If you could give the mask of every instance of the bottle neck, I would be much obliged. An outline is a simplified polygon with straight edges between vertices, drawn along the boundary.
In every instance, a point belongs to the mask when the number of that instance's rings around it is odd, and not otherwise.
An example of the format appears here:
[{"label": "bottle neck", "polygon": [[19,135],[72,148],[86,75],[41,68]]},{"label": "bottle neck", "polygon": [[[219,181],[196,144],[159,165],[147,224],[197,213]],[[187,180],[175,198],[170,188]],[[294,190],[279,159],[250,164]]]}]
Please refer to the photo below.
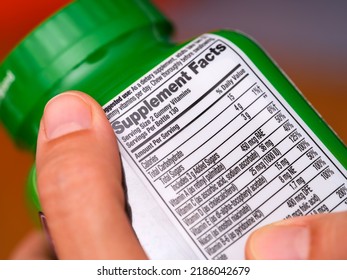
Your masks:
[{"label": "bottle neck", "polygon": [[77,89],[86,92],[98,101],[102,105],[106,103],[117,94],[161,62],[176,50],[177,46],[166,36],[156,34],[151,27],[146,27],[139,30],[127,34],[122,37],[117,39],[102,47],[88,57],[77,67],[68,73],[49,93],[48,99],[62,91],[73,89]]},{"label": "bottle neck", "polygon": [[104,64],[103,71],[105,75],[98,80],[98,91],[89,93],[101,104],[104,104],[114,97],[115,93],[122,91],[132,83],[136,81],[174,52],[177,47],[168,37],[160,36],[148,28],[148,29],[139,30],[130,34],[120,42],[117,40],[111,43],[108,49],[109,55],[107,56],[100,62]]}]

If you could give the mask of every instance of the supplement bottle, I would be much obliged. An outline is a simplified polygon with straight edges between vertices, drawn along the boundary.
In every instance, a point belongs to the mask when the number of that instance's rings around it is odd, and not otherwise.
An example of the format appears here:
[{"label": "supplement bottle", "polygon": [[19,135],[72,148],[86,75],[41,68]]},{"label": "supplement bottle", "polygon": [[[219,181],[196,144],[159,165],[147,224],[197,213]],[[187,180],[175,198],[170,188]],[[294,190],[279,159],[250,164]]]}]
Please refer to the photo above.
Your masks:
[{"label": "supplement bottle", "polygon": [[[100,103],[116,134],[121,152],[134,229],[150,259],[242,259],[245,241],[252,230],[274,221],[298,216],[346,210],[346,199],[341,194],[346,192],[346,179],[347,153],[344,145],[321,119],[279,69],[255,43],[244,35],[234,31],[218,31],[200,36],[182,45],[170,42],[171,25],[148,1],[122,0],[81,0],[73,2],[48,19],[24,39],[0,66],[0,118],[10,134],[18,144],[35,150],[38,127],[44,106],[50,98],[66,90],[79,90],[88,93]],[[41,211],[36,189],[35,168],[29,178],[29,195],[37,210]]]}]

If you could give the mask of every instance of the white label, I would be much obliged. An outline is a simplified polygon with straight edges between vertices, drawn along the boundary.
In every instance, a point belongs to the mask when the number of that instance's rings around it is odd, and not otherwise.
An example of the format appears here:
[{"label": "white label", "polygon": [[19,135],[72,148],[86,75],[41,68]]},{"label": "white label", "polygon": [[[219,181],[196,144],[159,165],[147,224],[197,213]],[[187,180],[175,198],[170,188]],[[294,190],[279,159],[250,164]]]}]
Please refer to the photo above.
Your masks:
[{"label": "white label", "polygon": [[347,209],[347,199],[346,171],[337,161],[242,51],[230,42],[219,36],[207,34],[200,37],[173,55],[140,79],[103,107],[117,135],[122,154],[166,213],[199,257],[209,259],[239,259],[244,257],[244,246],[249,233],[260,226],[286,218]]}]

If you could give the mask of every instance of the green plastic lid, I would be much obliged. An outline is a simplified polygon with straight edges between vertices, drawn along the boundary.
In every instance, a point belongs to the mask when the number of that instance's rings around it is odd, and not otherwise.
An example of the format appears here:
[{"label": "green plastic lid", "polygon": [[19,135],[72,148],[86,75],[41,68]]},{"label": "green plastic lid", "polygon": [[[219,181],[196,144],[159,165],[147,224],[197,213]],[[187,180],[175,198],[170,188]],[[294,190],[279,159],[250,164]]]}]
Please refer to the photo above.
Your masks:
[{"label": "green plastic lid", "polygon": [[35,106],[55,84],[97,50],[114,40],[126,34],[146,26],[154,26],[157,32],[164,34],[171,30],[171,26],[164,16],[146,0],[79,0],[73,2],[48,19],[30,34],[14,49],[0,66],[0,119],[15,140],[20,143],[27,144],[25,139],[19,139],[18,133],[23,125],[32,125],[28,116],[33,110],[37,110]]}]

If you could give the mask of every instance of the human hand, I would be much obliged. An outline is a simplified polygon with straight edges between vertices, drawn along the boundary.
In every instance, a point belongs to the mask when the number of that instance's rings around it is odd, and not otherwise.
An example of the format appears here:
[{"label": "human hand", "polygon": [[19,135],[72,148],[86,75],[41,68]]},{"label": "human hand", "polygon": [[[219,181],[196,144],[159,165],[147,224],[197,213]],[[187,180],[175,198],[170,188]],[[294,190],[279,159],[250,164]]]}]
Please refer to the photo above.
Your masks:
[{"label": "human hand", "polygon": [[246,247],[246,257],[249,259],[347,259],[347,212],[341,212],[337,213],[325,214],[295,218],[272,224],[264,227],[252,233],[248,240]]},{"label": "human hand", "polygon": [[[122,180],[121,165],[115,135],[101,107],[88,95],[78,92],[68,92],[52,99],[46,106],[39,130],[36,158],[38,189],[40,199],[56,254],[59,259],[145,259],[146,255],[140,245],[132,229],[125,210],[125,199],[122,187]],[[41,259],[50,257],[51,253],[42,233],[35,232],[30,235],[14,253],[12,257],[18,259],[36,258]]]}]

